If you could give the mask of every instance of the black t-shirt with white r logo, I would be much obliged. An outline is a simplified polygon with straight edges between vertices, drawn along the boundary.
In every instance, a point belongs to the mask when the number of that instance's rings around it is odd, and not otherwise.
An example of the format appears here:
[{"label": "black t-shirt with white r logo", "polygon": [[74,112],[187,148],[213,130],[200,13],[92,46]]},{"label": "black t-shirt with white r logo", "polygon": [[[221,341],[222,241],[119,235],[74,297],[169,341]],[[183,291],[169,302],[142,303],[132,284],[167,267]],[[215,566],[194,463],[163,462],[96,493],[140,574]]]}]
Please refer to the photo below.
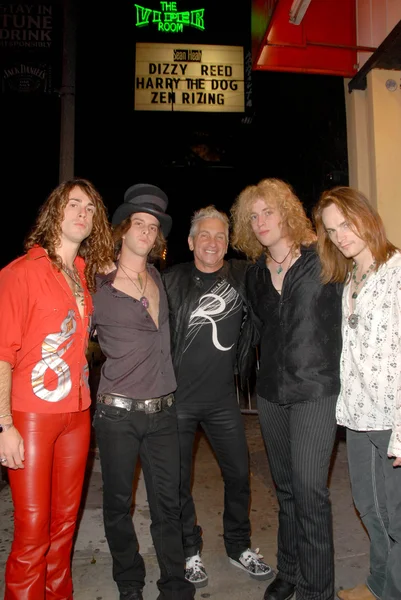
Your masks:
[{"label": "black t-shirt with white r logo", "polygon": [[196,270],[196,277],[200,287],[200,297],[190,317],[188,327],[185,346],[181,361],[178,377],[178,386],[176,394],[177,401],[181,402],[187,399],[194,401],[218,401],[221,397],[234,393],[234,370],[237,344],[242,320],[242,312],[243,304],[240,295],[226,280],[219,276],[219,271],[212,273],[206,273]]}]

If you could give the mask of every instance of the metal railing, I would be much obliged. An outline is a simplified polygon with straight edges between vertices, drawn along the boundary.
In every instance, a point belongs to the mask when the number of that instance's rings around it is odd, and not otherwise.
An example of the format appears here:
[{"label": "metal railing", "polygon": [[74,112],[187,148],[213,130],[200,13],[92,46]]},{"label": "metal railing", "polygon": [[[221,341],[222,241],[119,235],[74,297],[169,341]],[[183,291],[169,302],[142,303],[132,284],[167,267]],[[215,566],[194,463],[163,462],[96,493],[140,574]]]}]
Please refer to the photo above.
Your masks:
[{"label": "metal railing", "polygon": [[235,382],[237,402],[238,402],[242,414],[258,414],[256,403],[256,394],[255,387],[248,378],[246,381],[245,389],[241,389],[239,376],[235,374]]}]

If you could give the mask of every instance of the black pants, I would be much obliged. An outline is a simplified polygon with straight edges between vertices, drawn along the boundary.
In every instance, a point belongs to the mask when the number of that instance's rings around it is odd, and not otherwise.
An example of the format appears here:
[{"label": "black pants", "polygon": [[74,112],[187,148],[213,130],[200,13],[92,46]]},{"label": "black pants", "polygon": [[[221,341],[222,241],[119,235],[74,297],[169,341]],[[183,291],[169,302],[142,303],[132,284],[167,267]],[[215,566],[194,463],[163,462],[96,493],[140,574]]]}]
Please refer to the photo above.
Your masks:
[{"label": "black pants", "polygon": [[180,490],[185,556],[190,557],[200,550],[202,545],[201,528],[197,523],[194,503],[191,492],[193,446],[197,428],[200,423],[214,451],[221,469],[225,488],[223,522],[225,547],[228,555],[233,558],[238,558],[242,552],[250,546],[249,502],[250,498],[248,451],[242,416],[234,394],[210,404],[206,401],[197,403],[177,401],[177,411],[181,460],[181,486]]},{"label": "black pants", "polygon": [[285,580],[296,585],[297,600],[332,600],[334,596],[334,556],[331,507],[327,485],[329,467],[336,433],[335,407],[337,396],[313,402],[303,402],[285,406],[270,402],[258,397],[258,409],[261,428],[279,503],[279,520],[277,566],[280,576]]},{"label": "black pants", "polygon": [[160,593],[159,599],[178,600],[188,600],[194,597],[194,588],[184,577],[185,562],[182,541],[182,527],[180,517],[179,492],[179,451],[175,405],[154,414],[146,414],[142,412],[130,412],[121,408],[98,404],[94,419],[94,424],[99,448],[103,480],[103,508],[105,532],[113,560],[113,576],[120,590],[144,587],[145,571],[144,561],[138,551],[138,542],[131,515],[133,481],[137,460],[139,455],[144,475],[151,517],[151,533],[160,569],[160,578],[157,583]]}]

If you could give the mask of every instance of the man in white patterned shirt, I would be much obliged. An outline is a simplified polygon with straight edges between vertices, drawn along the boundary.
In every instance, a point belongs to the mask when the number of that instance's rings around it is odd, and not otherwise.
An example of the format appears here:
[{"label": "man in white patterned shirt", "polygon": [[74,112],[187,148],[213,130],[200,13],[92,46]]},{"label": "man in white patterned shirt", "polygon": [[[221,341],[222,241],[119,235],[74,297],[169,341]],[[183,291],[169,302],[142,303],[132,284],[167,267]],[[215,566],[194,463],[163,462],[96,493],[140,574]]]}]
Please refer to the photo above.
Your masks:
[{"label": "man in white patterned shirt", "polygon": [[401,449],[401,254],[395,246],[388,241],[381,218],[360,191],[345,187],[338,187],[324,193],[314,211],[323,282],[345,282],[343,297],[343,346],[341,362],[341,389],[337,406],[337,422],[347,428],[347,450],[353,498],[370,538],[370,571],[366,583],[337,593],[342,600],[400,600],[401,594]]}]

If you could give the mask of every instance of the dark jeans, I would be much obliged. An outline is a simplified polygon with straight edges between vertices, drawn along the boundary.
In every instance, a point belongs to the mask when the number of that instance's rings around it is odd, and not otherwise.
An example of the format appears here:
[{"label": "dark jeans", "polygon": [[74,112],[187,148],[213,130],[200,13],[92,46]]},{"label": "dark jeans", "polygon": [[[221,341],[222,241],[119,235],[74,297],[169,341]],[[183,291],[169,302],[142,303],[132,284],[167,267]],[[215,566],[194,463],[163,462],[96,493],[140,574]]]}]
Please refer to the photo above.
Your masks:
[{"label": "dark jeans", "polygon": [[144,587],[145,571],[144,561],[138,551],[138,542],[131,515],[133,481],[137,460],[139,455],[144,475],[151,517],[151,533],[160,569],[160,578],[157,583],[160,593],[159,599],[178,600],[188,600],[194,597],[194,588],[184,577],[185,562],[182,541],[182,527],[180,519],[179,492],[179,451],[175,405],[154,414],[146,414],[142,412],[130,412],[121,408],[98,404],[94,419],[94,424],[99,448],[103,480],[103,506],[105,533],[113,559],[113,576],[120,590]]},{"label": "dark jeans", "polygon": [[334,556],[331,508],[327,484],[329,467],[337,427],[335,417],[336,395],[313,402],[302,402],[289,405],[280,405],[258,397],[258,409],[261,428],[267,451],[280,509],[279,520],[277,565],[280,576],[285,580],[296,585],[297,600],[332,600],[334,596]]},{"label": "dark jeans", "polygon": [[393,468],[394,458],[388,458],[387,451],[392,430],[359,432],[347,429],[347,447],[349,467],[354,503],[367,530],[371,541],[370,552],[370,573],[367,579],[367,584],[373,594],[382,600],[399,600],[401,596],[401,467]]},{"label": "dark jeans", "polygon": [[198,425],[201,424],[214,451],[221,469],[225,488],[223,522],[225,547],[228,555],[233,558],[238,558],[242,552],[250,546],[250,532],[249,509],[250,493],[248,451],[242,416],[234,394],[211,404],[206,401],[195,403],[177,401],[177,411],[181,460],[181,488],[180,488],[185,556],[189,557],[200,551],[202,545],[201,528],[197,523],[194,503],[191,492],[192,464],[194,439]]}]

